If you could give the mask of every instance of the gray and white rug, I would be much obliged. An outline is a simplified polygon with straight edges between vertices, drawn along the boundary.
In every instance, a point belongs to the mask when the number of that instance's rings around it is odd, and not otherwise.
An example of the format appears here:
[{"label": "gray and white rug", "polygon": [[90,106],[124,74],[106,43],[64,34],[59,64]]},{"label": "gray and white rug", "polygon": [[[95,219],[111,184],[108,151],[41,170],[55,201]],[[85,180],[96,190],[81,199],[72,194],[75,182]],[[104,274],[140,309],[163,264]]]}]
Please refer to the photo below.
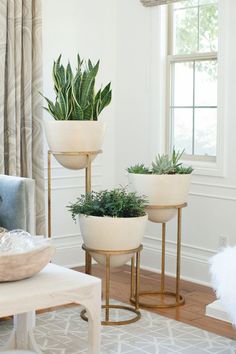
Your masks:
[{"label": "gray and white rug", "polygon": [[[171,354],[175,353],[188,354],[199,354],[203,353],[220,354],[236,354],[236,341],[231,340],[208,332],[144,310],[142,310],[142,318],[136,323],[124,326],[104,326],[102,329],[102,354]],[[81,307],[77,306],[43,314],[37,316],[37,325],[35,329],[35,337],[40,346],[44,354],[87,354],[87,323],[80,319],[80,315]],[[12,327],[11,321],[2,321],[0,324],[0,345],[3,345],[7,339]],[[112,315],[121,318],[127,317],[127,313],[122,314],[115,311]]]}]

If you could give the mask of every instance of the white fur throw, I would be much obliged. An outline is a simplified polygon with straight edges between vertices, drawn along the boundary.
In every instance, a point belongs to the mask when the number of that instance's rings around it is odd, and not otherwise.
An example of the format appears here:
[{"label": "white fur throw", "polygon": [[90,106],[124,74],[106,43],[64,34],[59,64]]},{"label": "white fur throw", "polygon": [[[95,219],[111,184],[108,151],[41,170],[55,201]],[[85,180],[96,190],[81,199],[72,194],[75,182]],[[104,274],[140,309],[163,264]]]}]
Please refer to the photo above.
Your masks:
[{"label": "white fur throw", "polygon": [[235,327],[236,323],[236,247],[227,247],[209,260],[211,265],[210,269],[212,277],[213,286],[216,291],[216,296],[221,300],[222,305],[229,315]]}]

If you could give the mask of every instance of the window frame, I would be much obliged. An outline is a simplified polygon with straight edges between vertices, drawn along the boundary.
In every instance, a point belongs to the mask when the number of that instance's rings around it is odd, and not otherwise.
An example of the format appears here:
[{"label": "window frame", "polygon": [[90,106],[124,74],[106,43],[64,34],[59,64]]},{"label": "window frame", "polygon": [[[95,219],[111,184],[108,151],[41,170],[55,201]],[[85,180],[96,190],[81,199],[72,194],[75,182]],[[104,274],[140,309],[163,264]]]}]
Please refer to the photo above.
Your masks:
[{"label": "window frame", "polygon": [[[172,115],[171,104],[173,96],[172,73],[171,75],[172,67],[174,63],[188,62],[192,61],[195,62],[205,60],[216,60],[218,65],[217,90],[217,122],[216,145],[216,156],[183,154],[183,162],[187,162],[191,161],[192,165],[194,163],[196,168],[202,170],[207,168],[214,169],[214,165],[218,165],[219,159],[220,148],[219,129],[220,125],[219,112],[219,71],[220,73],[219,64],[219,55],[220,35],[218,35],[218,51],[202,53],[180,54],[173,54],[173,46],[174,42],[173,29],[173,10],[174,4],[168,4],[167,7],[167,42],[166,77],[166,151],[171,152],[174,144],[173,137],[173,119]],[[220,1],[218,1],[218,7],[220,13]],[[220,15],[219,17],[219,28],[220,26]]]}]

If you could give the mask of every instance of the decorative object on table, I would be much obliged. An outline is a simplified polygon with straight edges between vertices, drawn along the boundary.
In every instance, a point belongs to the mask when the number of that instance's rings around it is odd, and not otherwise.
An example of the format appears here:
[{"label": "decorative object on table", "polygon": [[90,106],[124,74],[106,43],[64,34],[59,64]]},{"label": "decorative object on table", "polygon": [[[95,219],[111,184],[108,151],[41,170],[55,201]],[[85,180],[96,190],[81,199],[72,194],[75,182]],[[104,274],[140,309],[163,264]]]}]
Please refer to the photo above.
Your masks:
[{"label": "decorative object on table", "polygon": [[217,254],[210,259],[210,270],[212,277],[212,284],[216,292],[217,297],[220,301],[223,307],[226,311],[232,321],[233,325],[236,326],[236,281],[234,271],[236,268],[236,246],[232,247],[228,247],[223,249]]},{"label": "decorative object on table", "polygon": [[[78,217],[82,236],[85,246],[91,249],[106,251],[123,251],[139,247],[142,242],[147,222],[147,215],[145,211],[146,202],[144,197],[140,196],[134,192],[129,192],[124,188],[108,190],[97,192],[93,192],[80,196],[75,203],[68,206],[74,220]],[[111,257],[111,267],[120,266],[128,262],[133,253],[121,256]],[[101,255],[92,254],[96,261],[105,265],[105,257]]]},{"label": "decorative object on table", "polygon": [[[192,167],[185,167],[180,161],[183,152],[176,152],[174,148],[171,157],[166,154],[158,155],[150,168],[144,166],[144,164],[138,164],[128,168],[130,184],[133,189],[142,195],[146,195],[150,206],[147,211],[149,220],[158,223],[164,223],[172,219],[176,214],[176,208],[170,208],[171,205],[180,205],[186,203],[191,181],[191,174],[193,171]],[[164,207],[162,208],[155,208],[156,205]],[[165,205],[168,208],[164,208]]]},{"label": "decorative object on table", "polygon": [[51,260],[55,252],[55,247],[48,243],[48,241],[42,237],[36,236],[32,236],[27,232],[19,229],[6,232],[0,239],[0,282],[6,282],[19,280],[28,278],[41,271]]},{"label": "decorative object on table", "polygon": [[[183,152],[173,150],[171,157],[165,154],[158,155],[150,168],[146,167],[142,163],[128,168],[129,176],[133,188],[139,193],[147,195],[149,205],[147,206],[148,220],[158,223],[162,223],[162,249],[161,272],[161,286],[159,291],[146,291],[140,292],[139,297],[153,295],[159,300],[154,302],[138,301],[141,306],[150,308],[157,307],[155,308],[173,307],[178,306],[184,303],[184,298],[180,293],[180,267],[181,245],[181,234],[182,208],[187,206],[187,198],[191,180],[192,167],[184,167],[180,160]],[[174,217],[178,212],[177,221],[177,246],[176,269],[176,287],[175,292],[166,291],[165,286],[165,257],[166,235],[166,223]],[[132,297],[131,302],[135,301]]]},{"label": "decorative object on table", "polygon": [[[112,97],[111,84],[107,84],[104,89],[100,88],[96,93],[95,88],[95,82],[99,67],[99,60],[94,66],[90,60],[86,61],[81,60],[79,54],[77,56],[77,67],[74,74],[69,61],[65,68],[61,63],[61,54],[53,65],[53,76],[54,88],[56,96],[54,104],[50,99],[45,97],[48,106],[45,108],[55,120],[45,120],[45,130],[49,148],[59,163],[63,166],[70,169],[81,169],[87,167],[88,161],[85,155],[76,154],[72,155],[73,152],[93,153],[91,157],[94,159],[102,146],[105,130],[105,126],[103,122],[98,121],[98,117],[105,107],[109,105]],[[66,156],[66,152],[71,153]]]}]

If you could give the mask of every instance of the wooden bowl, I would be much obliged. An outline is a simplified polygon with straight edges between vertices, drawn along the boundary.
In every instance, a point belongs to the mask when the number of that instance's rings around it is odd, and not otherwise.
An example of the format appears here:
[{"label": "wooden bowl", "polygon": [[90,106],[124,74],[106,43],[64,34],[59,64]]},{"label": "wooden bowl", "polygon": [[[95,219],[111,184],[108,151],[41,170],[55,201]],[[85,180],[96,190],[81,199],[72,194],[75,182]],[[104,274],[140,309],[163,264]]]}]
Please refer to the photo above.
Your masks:
[{"label": "wooden bowl", "polygon": [[0,254],[0,282],[6,282],[19,280],[23,279],[28,278],[39,272],[50,262],[52,258],[55,253],[55,247],[50,244],[46,244],[39,248],[34,249],[30,251],[22,253],[8,254]]}]

